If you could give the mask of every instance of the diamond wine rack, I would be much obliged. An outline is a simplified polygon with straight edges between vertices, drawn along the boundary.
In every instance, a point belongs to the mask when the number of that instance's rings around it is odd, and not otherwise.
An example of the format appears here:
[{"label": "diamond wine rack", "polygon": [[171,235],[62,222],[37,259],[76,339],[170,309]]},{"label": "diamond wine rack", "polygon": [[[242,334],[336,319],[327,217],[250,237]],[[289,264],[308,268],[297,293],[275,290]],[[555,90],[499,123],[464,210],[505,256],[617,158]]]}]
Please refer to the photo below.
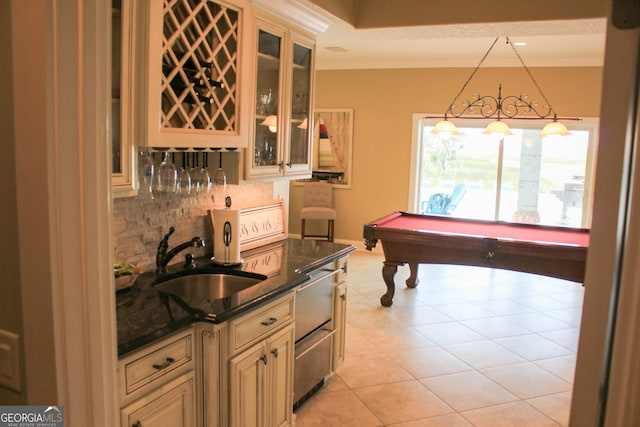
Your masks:
[{"label": "diamond wine rack", "polygon": [[161,128],[172,128],[227,131],[235,130],[238,115],[237,82],[238,73],[237,62],[239,23],[239,15],[237,11],[211,1],[193,0],[165,0],[163,11],[162,92],[161,103]]}]

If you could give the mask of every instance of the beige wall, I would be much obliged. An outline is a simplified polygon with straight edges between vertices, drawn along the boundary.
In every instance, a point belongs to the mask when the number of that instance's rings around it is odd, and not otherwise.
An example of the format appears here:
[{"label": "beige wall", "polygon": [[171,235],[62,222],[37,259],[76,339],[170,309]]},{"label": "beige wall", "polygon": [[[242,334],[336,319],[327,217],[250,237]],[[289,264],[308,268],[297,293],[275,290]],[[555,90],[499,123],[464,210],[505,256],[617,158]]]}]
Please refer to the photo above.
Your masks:
[{"label": "beige wall", "polygon": [[[408,209],[410,175],[412,119],[414,113],[442,114],[470,74],[471,69],[405,69],[401,70],[374,70],[318,71],[316,81],[315,108],[354,108],[353,172],[351,189],[335,189],[334,202],[337,211],[336,238],[357,241],[361,240],[363,224],[397,210]],[[530,69],[556,112],[561,116],[595,117],[599,116],[602,68],[536,68]],[[524,69],[488,69],[481,68],[468,86],[484,95],[497,95],[498,84],[503,83],[503,95],[517,95],[524,90],[533,98],[540,99]],[[291,191],[289,233],[300,233],[299,211],[302,206],[302,187],[293,185]]]}]

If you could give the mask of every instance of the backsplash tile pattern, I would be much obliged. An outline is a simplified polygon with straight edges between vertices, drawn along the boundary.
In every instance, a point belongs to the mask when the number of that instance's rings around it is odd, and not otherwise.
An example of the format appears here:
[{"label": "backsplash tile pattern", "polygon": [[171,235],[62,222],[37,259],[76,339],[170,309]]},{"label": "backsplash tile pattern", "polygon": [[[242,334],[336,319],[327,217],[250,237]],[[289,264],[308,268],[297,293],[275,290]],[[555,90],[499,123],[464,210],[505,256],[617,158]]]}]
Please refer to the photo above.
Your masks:
[{"label": "backsplash tile pattern", "polygon": [[[147,196],[115,199],[113,203],[113,219],[112,223],[114,254],[114,262],[124,262],[139,266],[144,271],[155,270],[155,256],[159,242],[172,225],[176,230],[169,240],[169,249],[196,236],[206,239],[207,248],[193,248],[189,252],[198,257],[211,253],[212,232],[207,211],[214,208],[213,196],[217,207],[225,195],[219,192],[191,194],[186,196],[178,194],[156,194],[153,200]],[[240,185],[227,185],[227,192],[232,198],[234,207],[250,206],[274,199],[273,183],[253,183]],[[177,255],[171,263],[184,261],[184,254]]]}]

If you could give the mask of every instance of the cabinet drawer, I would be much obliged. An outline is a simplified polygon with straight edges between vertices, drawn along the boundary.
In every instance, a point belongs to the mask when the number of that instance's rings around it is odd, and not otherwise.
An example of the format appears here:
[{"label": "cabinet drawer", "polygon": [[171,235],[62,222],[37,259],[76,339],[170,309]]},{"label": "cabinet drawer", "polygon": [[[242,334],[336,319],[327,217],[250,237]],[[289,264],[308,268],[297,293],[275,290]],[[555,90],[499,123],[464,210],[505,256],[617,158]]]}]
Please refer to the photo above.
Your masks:
[{"label": "cabinet drawer", "polygon": [[121,427],[137,426],[144,427],[163,427],[167,426],[192,427],[196,426],[196,381],[194,371],[189,371],[145,394],[127,406],[121,409]]},{"label": "cabinet drawer", "polygon": [[284,297],[257,309],[236,319],[230,321],[229,326],[230,349],[233,353],[240,349],[256,342],[265,336],[293,319],[294,309],[293,291]]},{"label": "cabinet drawer", "polygon": [[164,376],[163,381],[167,381],[174,376],[169,373],[177,373],[177,369],[187,365],[191,366],[193,359],[193,338],[190,328],[189,332],[179,334],[123,359],[120,362],[121,388],[124,398],[148,384],[160,382],[160,378]]}]

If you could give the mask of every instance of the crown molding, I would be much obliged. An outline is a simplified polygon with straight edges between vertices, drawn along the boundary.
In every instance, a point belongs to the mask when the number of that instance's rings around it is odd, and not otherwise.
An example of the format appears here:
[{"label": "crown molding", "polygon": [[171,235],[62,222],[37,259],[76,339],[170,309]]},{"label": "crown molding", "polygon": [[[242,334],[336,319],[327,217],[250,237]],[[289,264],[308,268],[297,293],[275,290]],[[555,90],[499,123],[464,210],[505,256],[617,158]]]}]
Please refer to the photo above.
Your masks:
[{"label": "crown molding", "polygon": [[307,30],[315,35],[323,34],[331,24],[331,20],[328,16],[326,11],[312,4],[305,1],[295,0],[251,0],[254,11],[267,13],[274,16],[287,21]]}]

